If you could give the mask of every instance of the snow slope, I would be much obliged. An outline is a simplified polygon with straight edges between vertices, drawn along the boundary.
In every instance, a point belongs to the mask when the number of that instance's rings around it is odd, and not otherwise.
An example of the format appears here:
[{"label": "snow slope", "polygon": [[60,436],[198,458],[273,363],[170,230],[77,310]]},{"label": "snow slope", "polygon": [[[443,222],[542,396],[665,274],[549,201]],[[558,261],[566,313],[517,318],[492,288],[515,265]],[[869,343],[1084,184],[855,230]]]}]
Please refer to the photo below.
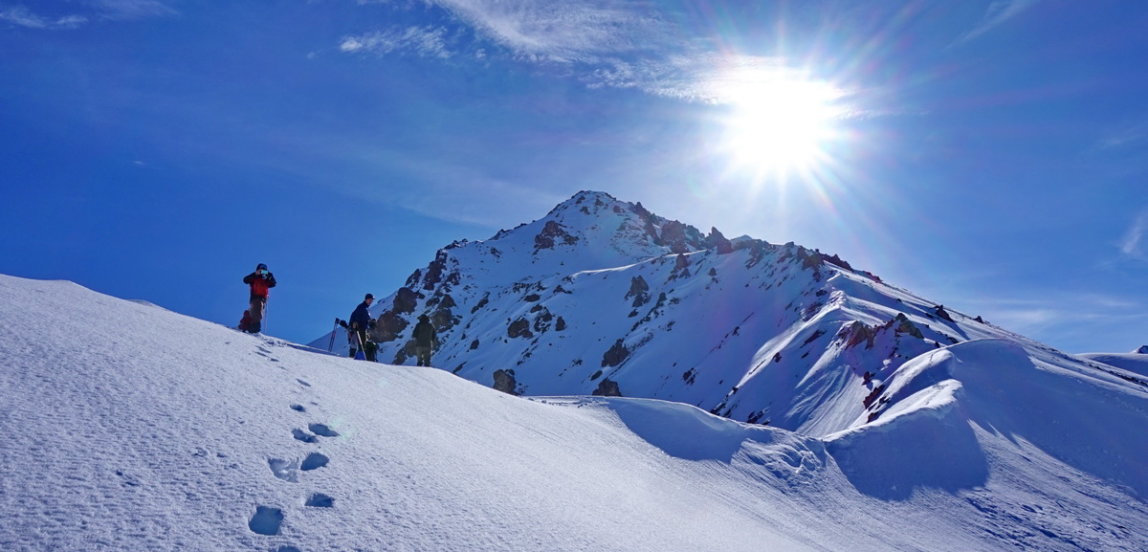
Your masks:
[{"label": "snow slope", "polygon": [[876,420],[821,438],[724,419],[687,405],[647,399],[574,397],[519,398],[472,383],[441,370],[357,362],[275,339],[252,336],[149,306],[100,295],[70,283],[34,281],[0,275],[0,500],[1,550],[257,550],[282,552],[332,550],[724,550],[1148,550],[1148,478],[1144,466],[1148,395],[1142,386],[1104,371],[1087,372],[1047,362],[1010,341],[974,341],[932,352],[906,362],[882,396],[886,408]]},{"label": "snow slope", "polygon": [[1138,352],[1119,354],[1121,353],[1089,353],[1077,355],[1082,358],[1106,364],[1141,376],[1148,377],[1148,352],[1142,347]]}]

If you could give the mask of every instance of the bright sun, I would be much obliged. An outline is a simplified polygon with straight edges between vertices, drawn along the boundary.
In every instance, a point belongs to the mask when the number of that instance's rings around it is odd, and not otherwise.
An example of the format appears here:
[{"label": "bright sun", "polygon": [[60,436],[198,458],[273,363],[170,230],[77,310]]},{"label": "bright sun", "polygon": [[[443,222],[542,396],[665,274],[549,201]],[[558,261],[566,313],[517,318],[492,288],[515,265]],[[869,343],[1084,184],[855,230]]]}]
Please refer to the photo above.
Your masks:
[{"label": "bright sun", "polygon": [[842,93],[827,83],[800,79],[778,73],[737,75],[726,82],[723,97],[732,110],[723,122],[722,150],[731,158],[736,169],[753,171],[759,178],[771,177],[785,180],[792,175],[807,175],[829,161],[826,149],[836,132],[835,125],[840,116],[840,108],[836,103]]}]

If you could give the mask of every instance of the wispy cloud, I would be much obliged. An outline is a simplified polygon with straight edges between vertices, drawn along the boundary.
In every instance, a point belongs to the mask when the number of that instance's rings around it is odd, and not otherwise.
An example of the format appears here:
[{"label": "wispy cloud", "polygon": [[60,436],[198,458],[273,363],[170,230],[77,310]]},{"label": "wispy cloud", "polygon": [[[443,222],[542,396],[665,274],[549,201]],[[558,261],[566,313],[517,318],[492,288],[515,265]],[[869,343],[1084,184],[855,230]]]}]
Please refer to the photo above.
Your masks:
[{"label": "wispy cloud", "polygon": [[162,16],[177,15],[177,11],[166,3],[158,0],[89,0],[78,6],[81,12],[58,15],[45,15],[41,12],[35,12],[22,5],[11,6],[7,5],[0,5],[0,21],[21,27],[39,30],[62,30],[75,29],[98,20],[120,21]]},{"label": "wispy cloud", "polygon": [[347,52],[358,52],[384,55],[394,52],[412,51],[421,56],[426,57],[449,58],[454,54],[447,44],[447,28],[425,26],[369,33],[363,35],[346,37],[340,42],[340,50]]},{"label": "wispy cloud", "polygon": [[672,27],[663,22],[650,5],[620,0],[597,0],[578,2],[542,2],[527,0],[429,0],[434,4],[444,8],[491,40],[519,55],[554,61],[598,62],[604,56],[636,51],[660,44]]},{"label": "wispy cloud", "polygon": [[166,3],[159,0],[88,0],[92,7],[106,19],[117,20],[125,20],[176,15],[177,11]]},{"label": "wispy cloud", "polygon": [[1106,323],[1116,325],[1142,324],[1148,317],[1142,301],[1128,296],[1096,293],[1065,293],[1061,290],[1031,290],[1030,293],[1042,293],[1046,298],[994,298],[990,300],[972,300],[961,302],[965,306],[983,314],[986,320],[998,326],[1025,335],[1038,338],[1062,334],[1071,335],[1078,334],[1081,322]]},{"label": "wispy cloud", "polygon": [[1107,150],[1125,147],[1148,139],[1148,121],[1141,121],[1120,128],[1103,138],[1098,145],[1099,149],[1103,150]]},{"label": "wispy cloud", "polygon": [[1144,249],[1144,238],[1147,231],[1148,233],[1148,209],[1139,215],[1133,222],[1131,226],[1125,234],[1121,242],[1121,250],[1125,255],[1133,258],[1142,260],[1147,258]]},{"label": "wispy cloud", "polygon": [[975,27],[957,39],[954,45],[958,45],[975,39],[1021,14],[1037,4],[1041,0],[996,0],[990,4],[985,14]]},{"label": "wispy cloud", "polygon": [[428,4],[441,9],[470,32],[451,32],[443,27],[419,27],[397,28],[344,38],[338,46],[342,52],[385,55],[413,52],[420,56],[446,58],[464,50],[471,50],[477,59],[487,59],[492,53],[486,46],[509,53],[514,59],[558,68],[592,88],[631,88],[655,95],[694,102],[729,103],[732,91],[783,76],[800,77],[794,69],[786,66],[786,59],[744,55],[718,49],[710,37],[692,36],[665,18],[656,3],[610,0],[563,1],[551,2],[532,0],[425,0]]},{"label": "wispy cloud", "polygon": [[32,12],[23,6],[0,6],[0,21],[26,28],[43,30],[72,29],[76,28],[88,22],[87,17],[75,14],[64,15],[57,17],[45,17]]}]

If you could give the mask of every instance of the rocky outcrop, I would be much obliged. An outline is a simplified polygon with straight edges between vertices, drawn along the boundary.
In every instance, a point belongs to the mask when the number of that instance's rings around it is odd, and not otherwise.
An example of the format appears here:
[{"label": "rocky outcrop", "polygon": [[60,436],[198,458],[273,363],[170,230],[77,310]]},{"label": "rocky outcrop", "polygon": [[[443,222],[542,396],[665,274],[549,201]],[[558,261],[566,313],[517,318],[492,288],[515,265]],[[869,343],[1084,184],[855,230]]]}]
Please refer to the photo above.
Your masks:
[{"label": "rocky outcrop", "polygon": [[395,312],[388,310],[381,314],[377,320],[374,328],[368,331],[372,340],[377,343],[383,343],[394,341],[398,336],[408,325],[408,321]]},{"label": "rocky outcrop", "polygon": [[727,254],[733,252],[733,247],[731,242],[715,227],[711,227],[711,232],[706,238],[705,243],[708,248],[715,249],[718,254]]},{"label": "rocky outcrop", "polygon": [[593,396],[622,397],[623,396],[620,390],[618,383],[605,377],[599,384],[597,388],[592,393]]},{"label": "rocky outcrop", "polygon": [[650,298],[649,293],[649,285],[643,277],[640,275],[632,278],[630,288],[625,296],[625,300],[633,297],[633,302],[631,306],[635,308],[639,307],[648,302]]},{"label": "rocky outcrop", "polygon": [[551,220],[545,223],[541,232],[535,236],[534,240],[535,246],[535,252],[544,249],[551,249],[557,244],[574,245],[578,240],[578,238],[568,233],[564,227],[555,221]]},{"label": "rocky outcrop", "polygon": [[518,337],[531,338],[535,336],[530,329],[530,322],[521,316],[510,324],[507,329],[507,335],[511,338],[520,338]]},{"label": "rocky outcrop", "polygon": [[939,305],[934,309],[934,313],[937,317],[952,323],[954,321],[950,314],[946,311],[943,305]]},{"label": "rocky outcrop", "polygon": [[629,357],[630,352],[626,347],[622,339],[617,339],[613,346],[603,354],[601,365],[604,367],[614,367],[619,365]]},{"label": "rocky outcrop", "polygon": [[392,310],[397,314],[401,314],[412,313],[416,307],[419,298],[419,294],[409,287],[401,287],[396,293],[393,302]]},{"label": "rocky outcrop", "polygon": [[513,395],[518,395],[517,382],[514,370],[508,370],[498,369],[493,374],[493,389]]}]

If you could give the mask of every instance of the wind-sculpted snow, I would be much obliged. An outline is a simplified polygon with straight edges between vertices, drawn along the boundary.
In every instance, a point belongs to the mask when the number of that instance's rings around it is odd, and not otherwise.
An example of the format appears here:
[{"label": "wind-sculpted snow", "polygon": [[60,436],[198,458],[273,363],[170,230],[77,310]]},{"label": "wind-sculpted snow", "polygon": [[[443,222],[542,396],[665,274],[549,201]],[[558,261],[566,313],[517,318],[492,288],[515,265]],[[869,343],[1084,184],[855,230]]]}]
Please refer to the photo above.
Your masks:
[{"label": "wind-sculpted snow", "polygon": [[[7,432],[0,448],[0,550],[271,550],[280,552],[330,550],[619,550],[634,551],[885,550],[984,551],[1009,549],[1138,551],[1148,548],[1148,506],[1143,498],[1145,445],[1137,432],[1148,409],[1142,386],[1051,354],[1048,362],[1011,343],[992,341],[962,344],[917,358],[888,374],[870,403],[883,405],[876,418],[826,440],[781,429],[732,421],[680,403],[613,397],[519,398],[474,384],[441,370],[359,362],[97,294],[72,284],[0,278],[0,422]],[[893,327],[843,335],[840,343],[895,343]]]},{"label": "wind-sculpted snow", "polygon": [[[882,498],[905,498],[917,487],[935,487],[952,492],[984,486],[989,475],[988,455],[1001,453],[1002,441],[1021,449],[1034,449],[1091,477],[1125,486],[1142,499],[1148,498],[1148,465],[1143,460],[1148,452],[1148,442],[1129,435],[1148,425],[1148,393],[1103,374],[1035,362],[1018,343],[1001,340],[982,340],[960,344],[921,356],[902,366],[881,398],[890,406],[877,421],[828,437],[830,449],[857,489]],[[894,443],[915,443],[911,449],[895,448]]]}]

